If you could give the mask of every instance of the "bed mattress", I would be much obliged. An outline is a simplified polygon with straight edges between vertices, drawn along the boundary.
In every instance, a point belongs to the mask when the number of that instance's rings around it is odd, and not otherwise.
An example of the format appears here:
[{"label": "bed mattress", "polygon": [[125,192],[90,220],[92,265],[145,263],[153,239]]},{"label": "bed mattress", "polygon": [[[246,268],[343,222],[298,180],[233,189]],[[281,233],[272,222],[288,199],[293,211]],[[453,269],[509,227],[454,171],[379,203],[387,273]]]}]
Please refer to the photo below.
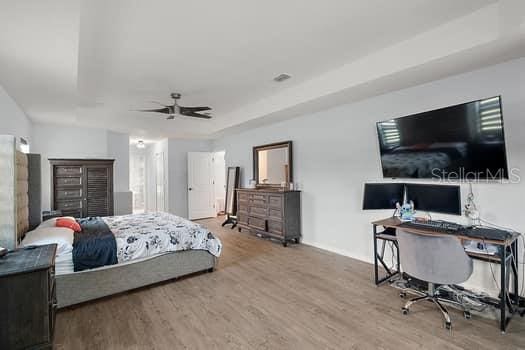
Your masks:
[{"label": "bed mattress", "polygon": [[[222,248],[221,242],[203,226],[171,214],[158,212],[107,217],[102,218],[115,236],[118,264],[102,266],[87,270],[97,270],[132,263],[139,262],[173,252],[191,250],[204,250],[216,257],[220,255]],[[82,235],[82,233],[73,233],[62,228],[56,242],[62,247],[67,246],[69,241],[71,248],[58,249],[55,261],[55,271],[57,275],[64,275],[83,272],[75,271],[73,234]],[[39,228],[27,234],[21,245],[44,244],[54,243],[49,223],[44,222],[41,226],[46,229],[45,233]],[[45,239],[34,240],[35,237],[41,237],[44,233]]]}]

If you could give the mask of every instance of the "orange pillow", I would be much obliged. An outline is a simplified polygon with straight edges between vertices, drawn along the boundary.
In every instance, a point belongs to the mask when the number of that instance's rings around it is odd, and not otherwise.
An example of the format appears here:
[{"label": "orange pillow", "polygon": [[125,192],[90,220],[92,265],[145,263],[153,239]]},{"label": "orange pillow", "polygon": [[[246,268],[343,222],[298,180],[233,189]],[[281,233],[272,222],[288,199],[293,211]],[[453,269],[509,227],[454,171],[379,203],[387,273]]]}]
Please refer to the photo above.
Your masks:
[{"label": "orange pillow", "polygon": [[69,228],[76,232],[78,232],[82,231],[81,227],[80,226],[76,221],[76,220],[68,218],[57,218],[55,224],[56,227],[64,227]]}]

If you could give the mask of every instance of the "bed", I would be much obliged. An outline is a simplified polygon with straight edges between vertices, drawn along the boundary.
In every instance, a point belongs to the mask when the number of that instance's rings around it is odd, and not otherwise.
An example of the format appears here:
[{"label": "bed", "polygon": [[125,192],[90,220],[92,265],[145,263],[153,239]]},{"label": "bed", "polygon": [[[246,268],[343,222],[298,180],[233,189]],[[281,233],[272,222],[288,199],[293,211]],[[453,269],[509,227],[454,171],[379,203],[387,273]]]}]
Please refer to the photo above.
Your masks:
[{"label": "bed", "polygon": [[[58,309],[122,292],[202,271],[213,271],[222,249],[221,242],[203,226],[168,213],[146,213],[140,214],[88,219],[104,223],[114,237],[115,249],[112,264],[88,268],[78,256],[80,239],[87,232],[83,226],[83,232],[75,233],[68,228],[57,228],[53,219],[44,222],[33,231],[27,232],[20,246],[54,243],[58,244],[57,255],[55,260],[57,303]],[[87,247],[93,247],[91,240]],[[82,224],[82,218],[76,221]],[[68,250],[69,244],[73,250]]]}]

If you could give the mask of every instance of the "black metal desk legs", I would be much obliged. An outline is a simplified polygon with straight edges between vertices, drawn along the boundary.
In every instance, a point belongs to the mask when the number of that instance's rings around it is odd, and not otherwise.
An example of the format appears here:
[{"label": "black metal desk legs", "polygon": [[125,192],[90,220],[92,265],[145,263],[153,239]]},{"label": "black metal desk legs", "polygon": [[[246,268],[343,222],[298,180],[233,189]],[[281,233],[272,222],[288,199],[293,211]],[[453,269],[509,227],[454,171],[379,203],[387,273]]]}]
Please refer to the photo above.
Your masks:
[{"label": "black metal desk legs", "polygon": [[[390,279],[399,273],[400,269],[399,250],[398,245],[396,241],[390,241],[395,245],[396,249],[397,263],[396,270],[392,271],[386,264],[384,261],[384,252],[385,248],[386,240],[381,238],[383,246],[382,247],[381,253],[378,253],[378,244],[377,229],[377,225],[373,225],[373,234],[374,256],[374,274],[375,284],[378,285]],[[379,262],[386,272],[386,276],[379,279]]]}]

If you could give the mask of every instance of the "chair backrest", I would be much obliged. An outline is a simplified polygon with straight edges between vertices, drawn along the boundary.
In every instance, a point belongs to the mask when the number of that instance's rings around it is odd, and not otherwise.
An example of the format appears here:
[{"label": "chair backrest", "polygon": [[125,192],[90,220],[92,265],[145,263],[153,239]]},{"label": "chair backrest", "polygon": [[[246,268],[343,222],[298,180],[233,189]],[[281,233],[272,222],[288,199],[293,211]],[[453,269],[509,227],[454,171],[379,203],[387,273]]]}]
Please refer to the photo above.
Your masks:
[{"label": "chair backrest", "polygon": [[397,229],[397,238],[399,246],[400,261],[404,272],[418,279],[429,282],[439,284],[456,284],[464,282],[471,276],[473,268],[472,260],[466,253],[459,239],[452,236],[440,236],[442,235],[431,236],[411,233]]}]

